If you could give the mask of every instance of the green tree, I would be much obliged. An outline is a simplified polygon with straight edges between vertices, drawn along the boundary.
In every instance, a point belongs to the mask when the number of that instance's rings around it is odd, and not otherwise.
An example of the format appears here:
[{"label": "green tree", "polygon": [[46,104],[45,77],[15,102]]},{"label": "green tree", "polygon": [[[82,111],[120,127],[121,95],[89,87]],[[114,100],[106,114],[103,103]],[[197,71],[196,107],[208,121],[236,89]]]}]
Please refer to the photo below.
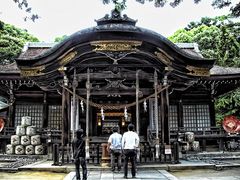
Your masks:
[{"label": "green tree", "polygon": [[[225,17],[207,18],[201,19],[201,22],[191,22],[186,28],[176,31],[169,39],[174,42],[196,42],[199,46],[199,48],[203,56],[207,58],[216,58],[216,64],[225,67],[240,67],[240,42],[238,37],[240,33],[240,23],[232,21],[232,19],[228,19],[230,16],[223,16]],[[225,94],[217,98],[215,102],[216,118],[219,125],[221,122],[226,115],[235,115],[240,117],[240,88],[231,92]]]},{"label": "green tree", "polygon": [[69,36],[66,35],[62,35],[64,36],[56,37],[54,41],[55,42],[61,42],[67,38]]},{"label": "green tree", "polygon": [[12,63],[14,59],[15,58],[20,54],[23,47],[26,42],[35,42],[39,41],[37,38],[31,35],[25,30],[20,29],[13,26],[14,25],[6,24],[0,21],[0,24],[2,24],[2,28],[0,28],[0,64],[5,64]]},{"label": "green tree", "polygon": [[[236,17],[239,17],[240,15],[240,2],[239,2],[236,4],[229,0],[212,0],[212,6],[216,8],[230,7],[231,14]],[[183,0],[135,0],[138,2],[143,4],[146,2],[154,2],[154,6],[157,7],[163,7],[167,4],[168,4],[169,2],[170,6],[175,7],[179,5],[180,5],[181,2],[183,2]],[[115,5],[115,9],[118,9],[116,10],[121,11],[126,8],[126,1],[128,0],[120,0],[122,1],[116,0],[102,0],[104,4],[108,4],[111,2],[113,2]],[[201,0],[193,0],[196,4],[201,2]]]},{"label": "green tree", "polygon": [[219,38],[218,34],[220,33],[220,29],[215,26],[209,26],[209,27],[205,25],[201,25],[199,26],[189,30],[183,29],[181,29],[177,31],[171,36],[169,38],[172,42],[177,43],[177,42],[188,43],[196,42],[199,46],[199,48],[203,56],[207,58],[217,58],[217,45],[219,42]]},{"label": "green tree", "polygon": [[13,2],[17,4],[18,8],[19,8],[25,11],[27,14],[24,18],[24,21],[27,21],[29,19],[34,22],[35,22],[36,19],[39,19],[39,15],[35,13],[32,13],[32,7],[30,7],[28,1],[26,0],[13,0]]}]

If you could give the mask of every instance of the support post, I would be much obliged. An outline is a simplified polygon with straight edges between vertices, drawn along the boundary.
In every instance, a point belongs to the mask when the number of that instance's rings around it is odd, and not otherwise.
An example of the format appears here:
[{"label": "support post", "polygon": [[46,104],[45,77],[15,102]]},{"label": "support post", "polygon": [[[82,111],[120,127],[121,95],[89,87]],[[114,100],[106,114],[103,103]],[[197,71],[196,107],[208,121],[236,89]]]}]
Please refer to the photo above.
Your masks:
[{"label": "support post", "polygon": [[[170,133],[169,118],[169,97],[168,88],[164,90],[164,97],[165,101],[164,106],[164,124],[165,126],[164,128],[165,132],[164,130],[165,138],[165,143],[168,145],[170,145]],[[165,88],[166,85],[167,86],[167,82],[163,84]]]},{"label": "support post", "polygon": [[61,156],[62,165],[64,162],[64,153],[65,137],[65,119],[66,121],[65,111],[66,107],[65,109],[66,104],[65,101],[66,101],[66,97],[65,96],[66,92],[65,88],[62,88],[62,143],[61,150],[62,150],[61,154],[62,158]]},{"label": "support post", "polygon": [[44,92],[43,103],[43,128],[47,128],[48,126],[48,121],[47,116],[48,118],[47,104],[47,92]]},{"label": "support post", "polygon": [[139,75],[139,70],[137,70],[136,75],[136,131],[138,135],[139,133],[139,128],[140,130],[139,125],[139,80],[138,73]]},{"label": "support post", "polygon": [[86,158],[89,158],[90,157],[89,148],[89,106],[90,90],[90,71],[91,70],[87,69],[87,80],[86,84],[87,94],[86,111]]},{"label": "support post", "polygon": [[9,108],[8,119],[7,126],[5,127],[14,127],[15,125],[13,119],[14,119],[13,114],[14,116],[14,110],[13,106],[15,99],[13,91],[13,83],[11,79],[10,82],[9,93],[8,93],[10,97],[9,100],[9,104],[10,104]]},{"label": "support post", "polygon": [[158,87],[158,83],[157,80],[158,82],[157,73],[155,69],[154,74],[154,92],[155,90],[154,96],[155,100],[154,103],[155,101],[154,108],[154,115],[155,119],[156,133],[156,157],[158,160],[159,156],[159,128],[158,113],[158,99],[157,95],[158,97],[157,91]]},{"label": "support post", "polygon": [[76,89],[78,85],[78,83],[76,77],[76,69],[74,69],[74,70],[73,85],[72,83],[73,87],[73,103],[72,101],[73,115],[71,121],[72,139],[74,139],[76,126]]},{"label": "support post", "polygon": [[[136,131],[139,136],[140,134],[140,128],[139,123],[140,125],[139,120],[139,80],[138,73],[139,75],[139,70],[137,70],[136,73]],[[137,160],[139,163],[140,159],[140,148],[137,148]]]}]

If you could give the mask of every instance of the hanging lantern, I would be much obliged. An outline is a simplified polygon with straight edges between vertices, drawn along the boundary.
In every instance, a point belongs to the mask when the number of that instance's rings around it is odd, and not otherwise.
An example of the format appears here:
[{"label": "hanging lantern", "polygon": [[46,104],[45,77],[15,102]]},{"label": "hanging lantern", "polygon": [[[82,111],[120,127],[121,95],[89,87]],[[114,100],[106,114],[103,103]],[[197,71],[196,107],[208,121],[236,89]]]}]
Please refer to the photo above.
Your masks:
[{"label": "hanging lantern", "polygon": [[146,98],[143,103],[144,108],[144,112],[147,112],[147,105]]},{"label": "hanging lantern", "polygon": [[122,127],[126,126],[125,125],[125,121],[123,117],[121,123]]},{"label": "hanging lantern", "polygon": [[84,106],[83,101],[82,99],[80,103],[82,112],[84,112]]},{"label": "hanging lantern", "polygon": [[103,121],[105,117],[104,114],[104,110],[102,106],[101,108],[101,116]]},{"label": "hanging lantern", "polygon": [[101,120],[102,119],[98,118],[98,126],[101,126]]},{"label": "hanging lantern", "polygon": [[127,120],[128,116],[127,109],[125,106],[124,113],[125,120]]}]

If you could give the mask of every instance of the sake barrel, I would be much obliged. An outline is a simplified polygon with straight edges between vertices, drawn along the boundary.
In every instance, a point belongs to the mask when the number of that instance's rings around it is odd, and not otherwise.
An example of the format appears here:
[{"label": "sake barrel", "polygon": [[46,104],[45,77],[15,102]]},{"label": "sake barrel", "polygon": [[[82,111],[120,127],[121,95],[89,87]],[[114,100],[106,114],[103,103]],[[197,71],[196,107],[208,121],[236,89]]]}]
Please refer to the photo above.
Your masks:
[{"label": "sake barrel", "polygon": [[24,146],[22,145],[19,145],[15,146],[15,154],[19,155],[23,155],[25,153]]},{"label": "sake barrel", "polygon": [[28,155],[33,155],[35,151],[33,150],[35,150],[33,145],[29,145],[25,147],[25,154]]},{"label": "sake barrel", "polygon": [[6,145],[6,154],[10,155],[13,154],[14,154],[14,145],[10,144]]},{"label": "sake barrel", "polygon": [[26,135],[27,135],[31,136],[36,135],[36,127],[34,126],[30,126],[26,127]]},{"label": "sake barrel", "polygon": [[44,151],[43,145],[38,145],[36,146],[35,147],[35,154],[38,155],[42,155]]},{"label": "sake barrel", "polygon": [[21,119],[21,125],[26,127],[27,126],[31,126],[31,117],[29,116],[23,116]]},{"label": "sake barrel", "polygon": [[20,145],[20,136],[18,135],[12,135],[11,138],[11,144],[14,145]]},{"label": "sake barrel", "polygon": [[199,151],[200,150],[199,141],[193,141],[192,146],[192,147],[194,151]]},{"label": "sake barrel", "polygon": [[194,138],[194,133],[192,132],[187,132],[185,133],[186,137],[186,140],[191,143],[194,141],[195,137]]},{"label": "sake barrel", "polygon": [[182,146],[182,147],[184,151],[189,151],[190,150],[190,146],[188,142],[185,142],[187,143]]},{"label": "sake barrel", "polygon": [[16,131],[16,135],[22,136],[25,135],[25,127],[21,126],[17,126]]},{"label": "sake barrel", "polygon": [[21,136],[21,145],[25,145],[24,146],[32,144],[31,143],[30,136]]},{"label": "sake barrel", "polygon": [[31,144],[34,145],[40,145],[41,143],[40,135],[33,135],[35,136],[31,136]]}]

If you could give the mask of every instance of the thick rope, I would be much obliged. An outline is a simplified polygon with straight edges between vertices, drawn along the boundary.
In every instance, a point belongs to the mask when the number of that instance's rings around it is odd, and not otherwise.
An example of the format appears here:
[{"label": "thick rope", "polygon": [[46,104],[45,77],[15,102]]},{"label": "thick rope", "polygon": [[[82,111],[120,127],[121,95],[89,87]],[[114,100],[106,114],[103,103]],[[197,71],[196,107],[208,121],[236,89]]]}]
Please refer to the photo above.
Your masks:
[{"label": "thick rope", "polygon": [[[133,102],[128,104],[112,105],[104,104],[100,104],[90,101],[89,100],[89,105],[95,107],[99,109],[103,108],[105,110],[115,110],[127,108],[131,107],[136,105],[136,102]],[[155,96],[155,93],[152,94],[146,97],[139,100],[139,104]],[[87,100],[84,98],[76,94],[76,97],[82,101],[86,104]],[[158,94],[169,87],[171,85],[169,85],[157,91],[157,95]],[[65,89],[70,93],[73,95],[73,91],[72,91],[66,87],[62,86]]]}]

